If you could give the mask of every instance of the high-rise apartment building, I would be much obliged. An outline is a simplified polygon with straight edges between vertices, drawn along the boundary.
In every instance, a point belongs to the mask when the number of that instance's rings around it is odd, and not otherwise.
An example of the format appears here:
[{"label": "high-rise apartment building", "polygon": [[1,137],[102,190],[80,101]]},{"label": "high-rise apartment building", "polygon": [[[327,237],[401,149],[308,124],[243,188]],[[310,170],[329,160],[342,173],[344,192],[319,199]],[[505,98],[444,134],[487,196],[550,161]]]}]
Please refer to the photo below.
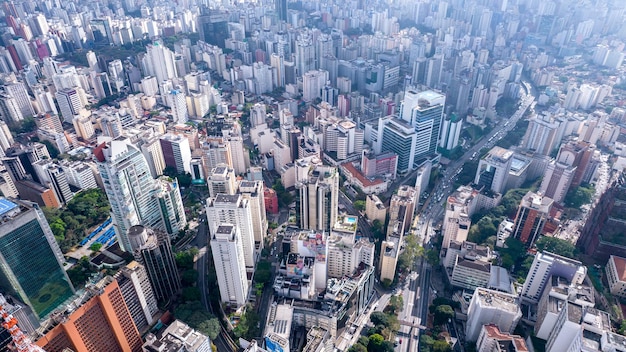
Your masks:
[{"label": "high-rise apartment building", "polygon": [[135,225],[143,225],[150,228],[162,228],[161,214],[158,199],[155,195],[157,188],[145,158],[139,149],[131,143],[129,139],[122,138],[100,144],[94,151],[98,167],[111,208],[111,212],[116,233],[118,237],[123,250],[131,252],[132,248],[128,236],[128,230]]},{"label": "high-rise apartment building", "polygon": [[246,304],[249,289],[242,240],[240,229],[235,225],[227,223],[221,223],[212,232],[210,243],[217,275],[221,301],[235,307],[240,307]]},{"label": "high-rise apartment building", "polygon": [[186,98],[185,94],[181,90],[175,89],[169,92],[166,97],[167,105],[170,106],[173,120],[174,123],[179,124],[185,124],[188,120],[189,113],[188,112]]},{"label": "high-rise apartment building", "polygon": [[298,199],[296,202],[296,213],[300,228],[307,229],[329,231],[337,220],[338,209],[339,176],[337,168],[328,166],[316,165],[309,168],[306,172],[306,176],[296,181],[296,187],[298,191]]},{"label": "high-rise apartment building", "polygon": [[537,115],[530,119],[529,125],[527,131],[522,140],[522,148],[536,152],[543,155],[550,155],[560,142],[559,137],[559,124],[549,115]]},{"label": "high-rise apartment building", "polygon": [[401,105],[399,118],[414,127],[417,136],[415,142],[415,162],[417,162],[425,157],[436,154],[443,117],[443,110],[446,98],[443,94],[431,90],[419,92],[412,90],[406,91]]},{"label": "high-rise apartment building", "polygon": [[241,239],[239,242],[243,249],[244,260],[247,270],[253,270],[255,263],[255,253],[254,236],[251,205],[249,200],[244,198],[241,194],[227,195],[229,194],[218,194],[214,197],[208,198],[206,210],[209,229],[209,233],[213,236],[216,232],[221,224],[232,224],[238,229]]},{"label": "high-rise apartment building", "polygon": [[168,133],[160,137],[160,143],[166,167],[170,167],[176,169],[177,173],[183,174],[191,172],[190,171],[191,151],[188,138],[182,135]]},{"label": "high-rise apartment building", "polygon": [[182,287],[169,237],[165,232],[159,231],[154,231],[143,226],[138,225],[130,228],[128,232],[128,237],[136,260],[145,267],[156,299],[160,301],[165,302],[178,294]]},{"label": "high-rise apartment building", "polygon": [[162,43],[158,41],[156,41],[152,44],[147,45],[147,51],[143,59],[142,64],[145,69],[146,75],[154,76],[157,80],[157,85],[167,80],[172,79],[177,76],[176,67],[174,63],[174,53]]},{"label": "high-rise apartment building", "polygon": [[529,191],[521,200],[514,222],[512,236],[522,242],[528,247],[532,246],[542,233],[544,225],[550,219],[550,211],[554,201],[549,197]]},{"label": "high-rise apartment building", "polygon": [[72,296],[74,289],[63,267],[64,257],[45,218],[43,213],[39,206],[33,203],[0,198],[0,215],[2,219],[0,226],[0,286],[4,292],[12,294],[31,307],[37,316],[42,317],[48,314]]},{"label": "high-rise apartment building", "polygon": [[141,150],[150,168],[151,173],[153,177],[157,177],[163,174],[163,170],[164,170],[166,166],[160,139],[157,137],[151,137],[142,141],[141,146]]},{"label": "high-rise apartment building", "polygon": [[[351,275],[359,266],[362,263],[372,267],[374,263],[374,244],[365,239],[355,240],[355,236],[333,231],[329,237],[327,244],[328,248],[327,265],[327,269],[328,277],[341,278],[347,275]],[[356,222],[353,224],[356,229]]]},{"label": "high-rise apartment building", "polygon": [[148,329],[155,321],[155,317],[158,312],[157,302],[146,270],[144,266],[135,261],[133,261],[121,269],[114,276],[120,288],[123,297],[135,325],[141,333]]},{"label": "high-rise apartment building", "polygon": [[240,193],[244,199],[248,199],[250,203],[253,230],[255,243],[258,249],[263,247],[265,235],[267,234],[268,225],[265,208],[264,190],[263,181],[240,181],[239,186],[238,193]]},{"label": "high-rise apartment building", "polygon": [[83,100],[81,96],[81,92],[84,96],[84,92],[82,92],[82,88],[66,88],[64,89],[58,90],[55,94],[60,110],[61,115],[65,122],[72,123],[75,116],[80,115],[81,110],[83,110],[85,105]]},{"label": "high-rise apartment building", "polygon": [[231,195],[236,193],[237,189],[237,182],[234,170],[230,168],[224,164],[218,166],[211,169],[208,174],[207,179],[207,184],[209,191],[209,196],[214,197],[221,193]]},{"label": "high-rise apartment building", "polygon": [[393,228],[398,221],[400,227],[398,230],[404,235],[411,227],[414,214],[419,196],[414,188],[403,184],[391,198],[388,212],[389,216],[389,223],[387,233],[391,233],[395,230]]},{"label": "high-rise apartment building", "polygon": [[467,341],[477,341],[483,326],[487,324],[494,324],[503,332],[512,333],[522,316],[519,299],[518,296],[510,294],[478,287],[474,292],[467,311],[466,337]]},{"label": "high-rise apartment building", "polygon": [[576,260],[564,257],[548,252],[543,251],[536,254],[529,272],[524,283],[520,296],[523,301],[535,304],[539,302],[548,281],[551,276],[559,276],[566,279],[573,285],[578,285],[583,283],[587,273],[586,267],[580,262]]},{"label": "high-rise apartment building", "polygon": [[484,157],[480,159],[474,182],[478,186],[483,187],[497,193],[504,193],[506,190],[507,179],[509,174],[510,166],[513,159],[513,152],[503,148],[495,146]]},{"label": "high-rise apartment building", "polygon": [[85,293],[74,300],[65,310],[57,312],[42,324],[38,331],[41,337],[35,343],[48,352],[62,352],[69,348],[74,351],[96,352],[107,351],[141,352],[142,341],[140,333],[135,325],[119,285],[117,281],[108,275],[96,284],[85,289]]},{"label": "high-rise apartment building", "polygon": [[442,247],[447,249],[452,241],[462,242],[466,240],[468,235],[471,224],[471,217],[475,209],[477,201],[475,197],[477,192],[473,188],[466,186],[460,186],[456,191],[447,198],[446,208],[442,225],[443,240]]}]

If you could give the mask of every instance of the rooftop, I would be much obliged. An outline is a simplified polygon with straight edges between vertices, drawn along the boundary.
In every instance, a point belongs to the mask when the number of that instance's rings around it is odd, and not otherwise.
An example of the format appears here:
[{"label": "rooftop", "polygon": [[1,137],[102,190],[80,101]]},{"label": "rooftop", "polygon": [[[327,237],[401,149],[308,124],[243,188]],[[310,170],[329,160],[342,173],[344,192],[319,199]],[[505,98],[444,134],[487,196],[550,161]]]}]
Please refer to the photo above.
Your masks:
[{"label": "rooftop", "polygon": [[0,198],[0,216],[3,216],[19,207],[17,204],[12,202],[5,198]]},{"label": "rooftop", "polygon": [[625,282],[626,282],[626,259],[618,256],[611,255],[609,260],[612,260],[615,266],[617,275],[620,281]]},{"label": "rooftop", "polygon": [[484,307],[491,307],[504,310],[510,312],[514,312],[519,310],[519,299],[517,296],[509,294],[487,289],[478,287],[474,293],[474,296],[478,298],[479,304]]}]

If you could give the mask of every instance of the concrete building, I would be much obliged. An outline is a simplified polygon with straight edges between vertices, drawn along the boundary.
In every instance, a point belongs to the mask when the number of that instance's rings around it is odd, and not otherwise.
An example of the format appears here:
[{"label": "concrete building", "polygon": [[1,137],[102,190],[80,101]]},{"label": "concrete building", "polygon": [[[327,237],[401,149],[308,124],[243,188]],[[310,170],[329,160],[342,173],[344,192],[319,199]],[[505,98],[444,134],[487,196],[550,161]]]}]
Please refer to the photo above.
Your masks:
[{"label": "concrete building", "polygon": [[446,96],[440,93],[430,90],[419,92],[411,89],[404,92],[404,99],[401,104],[399,118],[413,127],[417,137],[415,141],[415,162],[436,153],[443,117],[443,111],[445,104]]},{"label": "concrete building", "polygon": [[257,249],[262,249],[268,228],[268,223],[265,208],[264,188],[263,181],[247,181],[243,180],[239,182],[238,193],[242,195],[243,198],[249,200],[252,218],[252,226],[254,235],[255,245]]},{"label": "concrete building", "polygon": [[616,295],[622,297],[626,297],[626,259],[618,256],[611,255],[607,264],[605,268],[606,276],[611,294]]},{"label": "concrete building", "polygon": [[484,157],[480,159],[474,182],[476,184],[481,187],[486,187],[494,192],[503,194],[506,190],[506,186],[513,155],[513,152],[503,148],[495,146]]},{"label": "concrete building", "polygon": [[157,179],[157,192],[155,196],[158,198],[163,227],[168,234],[178,236],[180,232],[185,230],[187,223],[186,215],[180,191],[178,180],[166,176],[162,176]]},{"label": "concrete building", "polygon": [[266,347],[271,351],[277,351],[290,352],[290,341],[293,319],[293,306],[286,304],[277,304],[274,302],[270,308],[263,335]]},{"label": "concrete building", "polygon": [[340,278],[346,275],[350,275],[363,263],[371,267],[374,263],[374,244],[365,239],[356,240],[354,235],[350,235],[333,231],[330,235],[327,242],[328,248],[327,269],[329,277]]},{"label": "concrete building", "polygon": [[559,276],[565,278],[574,285],[583,284],[587,271],[586,267],[580,262],[576,260],[564,257],[548,252],[540,252],[536,254],[529,272],[523,286],[520,296],[521,300],[533,304],[538,303],[548,282],[548,279],[552,276]]},{"label": "concrete building", "polygon": [[142,140],[141,147],[141,151],[145,158],[148,164],[153,178],[155,178],[162,175],[164,170],[166,166],[163,152],[160,139],[156,137],[150,137]]},{"label": "concrete building", "polygon": [[401,224],[399,230],[404,234],[409,230],[412,224],[414,212],[415,212],[417,203],[418,196],[415,188],[405,185],[401,185],[396,194],[391,197],[388,214],[389,214],[389,223],[387,231],[388,234],[393,232],[397,222]]},{"label": "concrete building", "polygon": [[512,333],[522,316],[519,303],[519,298],[515,295],[504,293],[483,288],[477,288],[474,293],[470,302],[467,314],[467,319],[465,335],[467,341],[477,341],[480,335],[483,325],[492,324],[496,326],[503,332]]},{"label": "concrete building", "polygon": [[444,215],[444,219],[442,223],[442,230],[443,236],[442,249],[447,249],[451,241],[457,241],[462,242],[466,240],[471,224],[471,217],[474,212],[476,203],[475,195],[477,192],[473,188],[466,186],[460,186],[453,194],[448,197],[446,204],[446,209]]},{"label": "concrete building", "polygon": [[47,320],[43,322],[38,330],[40,338],[36,341],[37,345],[50,352],[62,352],[66,347],[76,351],[122,351],[137,352],[141,351],[142,341],[141,336],[134,322],[117,281],[108,275],[96,284],[86,288],[84,293],[68,305],[66,309],[56,312]]},{"label": "concrete building", "polygon": [[519,240],[528,247],[532,247],[535,242],[543,232],[544,225],[550,218],[550,211],[553,204],[553,200],[546,196],[529,191],[521,200],[515,219],[512,233],[513,237]]},{"label": "concrete building", "polygon": [[211,343],[210,338],[200,332],[193,329],[186,324],[179,320],[176,320],[161,332],[159,338],[150,332],[146,337],[146,341],[143,345],[143,351],[176,351],[199,352],[211,352]]},{"label": "concrete building", "polygon": [[559,203],[563,202],[573,180],[576,172],[576,167],[571,165],[566,164],[557,160],[552,160],[548,165],[545,171],[545,174],[540,186],[539,191],[546,196],[552,198],[555,202]]},{"label": "concrete building", "polygon": [[523,337],[501,332],[497,325],[493,324],[486,325],[483,325],[482,329],[476,344],[476,351],[479,352],[528,352],[529,350]]},{"label": "concrete building", "polygon": [[176,169],[177,173],[181,174],[190,173],[191,151],[188,138],[182,135],[172,134],[168,133],[160,137],[160,144],[166,167],[170,167]]},{"label": "concrete building", "polygon": [[376,141],[375,148],[376,153],[392,152],[398,155],[397,164],[397,171],[400,173],[406,173],[415,167],[416,157],[416,147],[418,136],[414,128],[406,121],[389,116],[379,119]]},{"label": "concrete building", "polygon": [[133,321],[140,333],[145,332],[155,321],[155,317],[159,311],[146,268],[134,260],[115,274],[115,278],[119,286]]},{"label": "concrete building", "polygon": [[234,307],[238,308],[246,304],[249,290],[249,282],[246,275],[246,265],[241,233],[238,227],[232,224],[222,223],[212,232],[210,243],[215,265],[220,293],[221,301]]},{"label": "concrete building", "polygon": [[128,232],[128,236],[135,259],[145,267],[156,299],[162,302],[166,302],[177,295],[182,288],[169,236],[165,232],[159,231],[154,231],[143,226],[138,225],[130,228]]},{"label": "concrete building", "polygon": [[304,229],[308,229],[329,231],[337,220],[338,210],[339,174],[337,168],[328,166],[318,165],[311,166],[303,169],[303,177],[297,178],[296,187],[299,196],[296,202],[296,211],[297,221],[300,227]]},{"label": "concrete building", "polygon": [[206,210],[209,229],[209,233],[214,236],[219,227],[223,224],[231,224],[239,230],[240,239],[239,243],[242,247],[244,257],[245,265],[248,271],[253,271],[256,261],[256,253],[254,241],[254,236],[252,216],[250,201],[239,194],[230,195],[226,194],[217,194],[217,196],[208,198]]},{"label": "concrete building", "polygon": [[224,194],[234,195],[237,191],[237,182],[235,174],[233,169],[224,164],[219,165],[219,166],[212,168],[209,172],[207,176],[207,183],[209,191],[209,196],[214,197],[221,193]]},{"label": "concrete building", "polygon": [[387,210],[381,200],[374,194],[369,194],[366,198],[366,210],[365,208],[366,217],[371,221],[377,220],[384,224],[387,214]]},{"label": "concrete building", "polygon": [[4,292],[13,295],[31,307],[36,315],[40,318],[50,313],[73,295],[74,289],[63,267],[64,257],[58,245],[41,209],[36,204],[24,201],[10,200],[0,197],[0,215],[2,219],[0,226],[0,286]]},{"label": "concrete building", "polygon": [[396,273],[397,263],[400,252],[400,247],[402,236],[397,230],[398,226],[396,226],[396,231],[387,234],[386,240],[381,243],[381,249],[379,263],[380,279],[382,283],[385,280],[389,280],[389,282],[393,282]]}]

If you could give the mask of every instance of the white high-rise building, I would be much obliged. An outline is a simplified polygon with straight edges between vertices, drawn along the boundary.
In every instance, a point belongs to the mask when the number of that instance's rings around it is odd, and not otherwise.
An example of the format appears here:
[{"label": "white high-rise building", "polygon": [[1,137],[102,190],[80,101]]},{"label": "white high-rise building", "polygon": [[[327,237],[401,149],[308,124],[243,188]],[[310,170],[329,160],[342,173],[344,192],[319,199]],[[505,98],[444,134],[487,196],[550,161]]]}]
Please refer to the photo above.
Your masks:
[{"label": "white high-rise building", "polygon": [[265,203],[263,181],[241,181],[239,184],[239,192],[244,198],[249,200],[251,210],[254,238],[257,248],[262,248],[264,243],[264,238],[267,233],[268,225],[265,208]]},{"label": "white high-rise building", "polygon": [[495,146],[484,157],[480,159],[477,171],[475,176],[474,183],[498,193],[504,193],[506,190],[507,181],[511,164],[513,159],[513,152],[503,148]]},{"label": "white high-rise building", "polygon": [[524,283],[520,297],[523,301],[535,304],[538,303],[547,284],[548,280],[551,276],[559,276],[568,280],[574,285],[582,284],[586,276],[587,270],[585,266],[580,262],[576,260],[560,256],[549,252],[538,252],[535,257],[529,272]]},{"label": "white high-rise building", "polygon": [[206,210],[210,234],[213,237],[216,233],[219,226],[224,223],[233,224],[239,231],[241,235],[241,242],[246,270],[252,271],[255,265],[255,251],[253,226],[250,202],[239,194],[232,195],[224,194],[218,194],[216,197],[208,198]]},{"label": "white high-rise building", "polygon": [[446,208],[442,225],[443,241],[442,248],[448,248],[451,241],[455,241],[462,242],[466,240],[468,235],[471,224],[471,215],[473,214],[476,204],[475,192],[472,187],[464,186],[460,186],[453,194],[448,197],[446,204]]},{"label": "white high-rise building", "polygon": [[153,42],[155,43],[147,45],[147,51],[143,59],[142,65],[143,63],[147,75],[155,76],[157,80],[157,85],[164,81],[172,79],[177,76],[176,67],[174,63],[174,53],[168,48],[158,41]]},{"label": "white high-rise building", "polygon": [[237,183],[235,174],[233,169],[229,168],[226,164],[221,164],[214,168],[209,171],[207,175],[207,184],[209,191],[209,197],[216,197],[219,193],[232,195],[236,193],[237,189]]},{"label": "white high-rise building", "polygon": [[466,338],[467,341],[476,341],[480,334],[483,325],[490,324],[494,324],[503,332],[512,333],[517,325],[522,316],[518,296],[510,294],[478,287],[474,292],[467,311]]},{"label": "white high-rise building", "polygon": [[250,165],[249,159],[249,155],[244,147],[243,138],[239,136],[232,136],[227,138],[227,142],[230,147],[231,156],[232,160],[233,168],[236,174],[240,175],[246,173]]},{"label": "white high-rise building", "polygon": [[191,151],[188,138],[182,135],[178,135],[169,133],[160,137],[161,148],[166,167],[170,167],[175,168],[178,173],[182,174],[190,172]]},{"label": "white high-rise building", "polygon": [[251,127],[254,127],[265,123],[266,121],[267,116],[266,111],[266,105],[262,103],[256,103],[251,107],[250,112],[250,119]]},{"label": "white high-rise building", "polygon": [[247,278],[242,242],[243,238],[238,227],[232,224],[225,223],[221,223],[215,227],[211,235],[210,244],[214,261],[220,293],[221,301],[237,308],[246,304],[249,286]]},{"label": "white high-rise building", "polygon": [[405,121],[409,124],[414,127],[417,135],[415,142],[415,160],[416,162],[426,156],[436,153],[443,117],[443,109],[445,105],[446,96],[440,93],[431,90],[419,92],[412,90],[407,90],[404,95],[404,99],[400,108],[400,119]]},{"label": "white high-rise building", "polygon": [[96,182],[93,169],[85,163],[80,161],[73,162],[68,162],[67,164],[63,164],[64,169],[66,173],[67,179],[68,184],[83,190],[88,189],[97,188],[98,186]]},{"label": "white high-rise building", "polygon": [[163,170],[164,170],[166,166],[160,140],[158,137],[152,137],[143,141],[141,145],[141,150],[150,168],[152,176],[155,178],[163,174]]},{"label": "white high-rise building", "polygon": [[322,70],[312,70],[304,73],[302,78],[303,82],[303,101],[310,102],[322,97],[322,89],[326,84],[329,78],[328,71]]},{"label": "white high-rise building", "polygon": [[[84,103],[81,95],[82,88],[70,88],[57,91],[55,95],[60,109],[61,114],[65,122],[72,123],[75,116],[79,115],[84,108]],[[84,91],[82,93],[84,96]]]},{"label": "white high-rise building", "polygon": [[14,98],[21,112],[22,116],[26,117],[33,116],[34,112],[30,98],[27,91],[24,83],[15,81],[16,82],[11,82],[4,85],[5,92]]},{"label": "white high-rise building", "polygon": [[187,220],[178,182],[177,178],[173,180],[168,177],[162,176],[156,180],[158,180],[158,185],[159,189],[156,195],[159,201],[159,204],[162,210],[161,212],[163,224],[168,234],[177,234],[187,226]]},{"label": "white high-rise building", "polygon": [[98,167],[111,208],[113,224],[121,246],[124,251],[133,252],[128,235],[128,230],[135,225],[141,225],[151,228],[162,228],[162,222],[159,204],[155,192],[157,188],[145,158],[139,149],[131,143],[129,139],[116,139],[99,145],[94,151]]},{"label": "white high-rise building", "polygon": [[362,262],[370,267],[374,265],[375,248],[373,243],[365,239],[355,241],[355,236],[346,235],[345,233],[331,232],[327,243],[328,247],[327,266],[328,277],[341,278],[347,275],[351,275],[358,267]]},{"label": "white high-rise building", "polygon": [[186,99],[185,95],[182,91],[178,90],[171,90],[168,94],[166,98],[168,104],[171,108],[172,115],[174,123],[179,124],[185,124],[188,120],[188,113]]}]

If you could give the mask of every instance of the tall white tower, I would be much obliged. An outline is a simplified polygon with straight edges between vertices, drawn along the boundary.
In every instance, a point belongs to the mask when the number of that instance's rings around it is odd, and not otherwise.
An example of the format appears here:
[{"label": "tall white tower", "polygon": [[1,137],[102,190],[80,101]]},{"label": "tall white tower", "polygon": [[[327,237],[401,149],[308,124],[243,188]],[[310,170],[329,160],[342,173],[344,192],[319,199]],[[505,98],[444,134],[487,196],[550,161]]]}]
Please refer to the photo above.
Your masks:
[{"label": "tall white tower", "polygon": [[215,228],[210,240],[210,246],[212,251],[220,293],[221,301],[237,308],[246,304],[249,286],[246,273],[246,269],[242,244],[241,245],[242,238],[239,230],[234,224],[221,223]]}]

